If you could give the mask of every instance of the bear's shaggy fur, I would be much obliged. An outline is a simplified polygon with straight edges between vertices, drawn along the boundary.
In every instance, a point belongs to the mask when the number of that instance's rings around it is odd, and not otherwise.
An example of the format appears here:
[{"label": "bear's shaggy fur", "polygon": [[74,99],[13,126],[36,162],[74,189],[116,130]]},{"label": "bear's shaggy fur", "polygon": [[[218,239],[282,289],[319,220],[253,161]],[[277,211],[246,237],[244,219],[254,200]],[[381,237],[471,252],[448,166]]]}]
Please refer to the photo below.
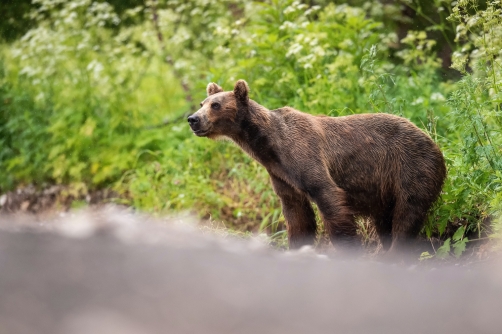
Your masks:
[{"label": "bear's shaggy fur", "polygon": [[287,107],[269,110],[248,98],[249,89],[246,81],[238,80],[233,91],[227,92],[213,82],[206,87],[208,96],[201,104],[201,108],[187,119],[195,135],[213,138],[228,137],[267,169],[275,191],[280,198],[287,224],[290,249],[314,243],[316,234],[316,224],[315,215],[310,202],[316,203],[332,242],[335,246],[353,247],[359,244],[354,216],[364,216],[372,219],[384,249],[397,249],[416,238],[423,225],[428,212],[440,193],[446,174],[444,159],[437,145],[421,130],[406,119],[388,114],[362,114],[340,117],[315,116]]}]

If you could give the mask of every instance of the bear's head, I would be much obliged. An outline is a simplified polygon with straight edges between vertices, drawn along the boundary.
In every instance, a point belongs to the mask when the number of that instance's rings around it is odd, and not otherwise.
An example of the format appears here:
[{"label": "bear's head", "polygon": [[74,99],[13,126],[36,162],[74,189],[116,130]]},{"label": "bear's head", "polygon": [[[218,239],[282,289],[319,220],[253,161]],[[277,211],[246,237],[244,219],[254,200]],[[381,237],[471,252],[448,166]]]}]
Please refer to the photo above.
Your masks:
[{"label": "bear's head", "polygon": [[224,136],[230,137],[240,130],[239,124],[240,116],[248,111],[249,107],[249,88],[245,80],[237,80],[233,91],[224,92],[222,88],[215,83],[209,83],[206,90],[208,97],[200,103],[201,108],[187,119],[190,126],[194,134],[201,137],[217,138]]}]

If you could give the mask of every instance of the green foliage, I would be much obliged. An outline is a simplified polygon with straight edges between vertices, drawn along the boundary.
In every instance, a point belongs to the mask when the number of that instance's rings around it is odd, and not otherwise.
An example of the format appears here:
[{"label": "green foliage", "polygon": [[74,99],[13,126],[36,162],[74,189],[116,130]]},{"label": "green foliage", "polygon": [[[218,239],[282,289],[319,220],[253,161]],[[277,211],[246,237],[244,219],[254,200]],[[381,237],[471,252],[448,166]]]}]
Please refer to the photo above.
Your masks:
[{"label": "green foliage", "polygon": [[[43,186],[55,183],[72,184],[80,192],[100,188],[112,188],[120,194],[123,202],[150,212],[193,210],[203,217],[219,221],[234,229],[269,232],[278,246],[285,243],[284,223],[278,200],[271,188],[266,171],[232,144],[195,138],[184,123],[156,126],[185,113],[205,97],[205,85],[213,80],[229,91],[237,79],[244,78],[250,85],[252,98],[271,109],[287,105],[314,114],[341,115],[366,112],[385,112],[405,116],[426,131],[441,146],[447,162],[448,176],[441,199],[437,204],[424,231],[427,236],[439,236],[446,241],[435,256],[444,258],[452,252],[457,256],[464,250],[469,236],[480,233],[480,221],[491,216],[495,231],[502,231],[502,153],[501,74],[502,24],[500,3],[492,2],[482,5],[473,0],[458,1],[453,7],[448,1],[435,1],[433,8],[443,8],[436,13],[419,1],[405,1],[420,17],[420,31],[408,30],[405,38],[399,42],[396,31],[410,20],[399,16],[400,6],[374,2],[352,6],[323,1],[314,6],[291,0],[245,1],[197,0],[193,1],[97,2],[90,0],[34,0],[28,30],[24,36],[9,44],[1,44],[0,73],[0,167],[5,172],[0,181],[1,192],[31,183]],[[453,66],[464,75],[458,82],[445,81],[437,50],[443,50],[437,41],[448,41],[454,49]],[[458,221],[464,222],[456,233],[445,234]]]},{"label": "green foliage", "polygon": [[229,39],[229,46],[215,49],[215,63],[211,69],[211,79],[231,87],[238,78],[245,77],[250,85],[254,98],[270,108],[292,105],[299,109],[315,114],[327,114],[334,115],[366,111],[368,105],[364,98],[365,89],[360,80],[360,71],[359,67],[362,57],[373,44],[379,43],[383,49],[387,49],[387,43],[395,39],[394,33],[386,34],[381,23],[366,18],[363,10],[346,6],[329,5],[324,8],[317,6],[310,7],[297,1],[281,1],[266,3],[250,3],[248,10],[251,14],[246,21],[234,27],[236,34],[224,34],[231,29],[220,28],[225,39]]},{"label": "green foliage", "polygon": [[[449,104],[452,108],[451,116],[450,131],[459,134],[451,143],[447,151],[451,162],[449,182],[445,188],[445,204],[438,213],[442,218],[440,230],[444,229],[447,221],[461,217],[471,222],[467,229],[475,229],[481,220],[490,215],[498,214],[500,208],[498,200],[500,191],[502,163],[502,115],[500,107],[502,100],[501,90],[502,66],[498,55],[502,46],[502,41],[499,37],[502,31],[501,7],[499,2],[487,2],[485,9],[481,9],[480,4],[474,0],[459,1],[452,9],[453,14],[448,18],[457,24],[457,40],[463,47],[453,55],[453,67],[464,73],[464,77],[458,83],[456,89],[449,98]],[[467,63],[471,67],[472,73],[465,72]]]},{"label": "green foliage", "polygon": [[466,243],[468,242],[468,238],[464,237],[465,231],[465,226],[461,226],[455,233],[452,237],[447,239],[442,246],[438,249],[436,253],[436,257],[440,259],[445,259],[450,257],[452,248],[453,248],[453,255],[457,258],[459,258],[466,248]]},{"label": "green foliage", "polygon": [[[178,98],[181,92],[169,71],[168,66],[152,56],[137,40],[138,28],[124,29],[116,33],[108,27],[120,24],[120,19],[108,4],[84,0],[76,2],[38,2],[42,5],[31,14],[38,26],[31,30],[5,52],[5,59],[2,94],[6,96],[2,111],[4,122],[0,127],[7,149],[2,151],[0,166],[9,173],[10,178],[0,180],[0,188],[5,189],[16,183],[45,182],[67,183],[84,182],[92,187],[100,187],[120,178],[123,172],[133,167],[138,159],[151,159],[142,153],[147,150],[158,150],[165,138],[161,131],[145,131],[143,127],[161,122],[166,115],[184,107],[183,101]],[[143,93],[149,90],[155,90],[157,95]]]}]

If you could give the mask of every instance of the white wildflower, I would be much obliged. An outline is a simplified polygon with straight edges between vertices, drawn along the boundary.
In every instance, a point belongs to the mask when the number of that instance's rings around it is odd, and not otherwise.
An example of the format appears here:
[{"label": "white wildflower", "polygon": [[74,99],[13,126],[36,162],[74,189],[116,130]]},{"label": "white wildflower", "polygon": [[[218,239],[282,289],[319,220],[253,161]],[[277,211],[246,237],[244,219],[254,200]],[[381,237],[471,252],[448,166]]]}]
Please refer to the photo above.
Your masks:
[{"label": "white wildflower", "polygon": [[36,75],[39,72],[36,69],[30,66],[25,66],[27,67],[22,68],[20,72],[18,73],[21,75],[27,75],[29,77]]},{"label": "white wildflower", "polygon": [[301,44],[295,43],[292,45],[291,45],[286,54],[286,57],[291,57],[289,56],[294,55],[300,52],[303,48],[303,46]]},{"label": "white wildflower", "polygon": [[100,75],[104,68],[102,64],[98,61],[96,60],[92,60],[88,65],[86,69],[94,74],[93,75],[93,76],[96,80],[99,79]]},{"label": "white wildflower", "polygon": [[476,15],[472,17],[467,21],[467,28],[470,28],[476,25],[479,20],[479,17]]},{"label": "white wildflower", "polygon": [[445,101],[445,97],[440,93],[439,92],[435,92],[431,94],[430,100],[435,101]]},{"label": "white wildflower", "polygon": [[354,46],[354,42],[350,39],[346,39],[342,41],[339,45],[340,48],[345,49],[349,48],[353,46]]},{"label": "white wildflower", "polygon": [[64,18],[64,23],[69,24],[73,23],[77,17],[77,14],[74,12],[70,12],[70,14]]},{"label": "white wildflower", "polygon": [[358,80],[358,84],[360,87],[364,87],[366,80],[365,81],[364,77],[361,76]]},{"label": "white wildflower", "polygon": [[17,48],[12,48],[11,51],[11,53],[14,58],[18,58],[22,53],[22,50]]},{"label": "white wildflower", "polygon": [[278,28],[281,30],[295,29],[298,26],[292,22],[288,21],[286,21]]},{"label": "white wildflower", "polygon": [[408,85],[411,87],[416,87],[416,84],[414,79],[411,75],[409,78],[408,76]]},{"label": "white wildflower", "polygon": [[216,54],[225,55],[229,54],[230,50],[229,48],[224,47],[220,45],[221,46],[219,46],[214,49],[214,53]]},{"label": "white wildflower", "polygon": [[191,16],[195,16],[202,13],[202,12],[201,8],[197,7],[195,7],[190,13]]},{"label": "white wildflower", "polygon": [[320,46],[317,46],[313,48],[312,51],[316,56],[320,57],[324,57],[326,54],[325,50]]},{"label": "white wildflower", "polygon": [[218,36],[229,36],[231,33],[230,28],[227,27],[217,26],[215,30],[214,29],[214,34]]},{"label": "white wildflower", "polygon": [[298,59],[299,62],[302,63],[311,63],[311,65],[314,61],[315,63],[316,57],[314,54],[309,54],[303,57]]},{"label": "white wildflower", "polygon": [[306,16],[307,16],[319,10],[320,8],[321,10],[321,7],[316,5],[317,6],[313,6],[305,11],[304,14]]},{"label": "white wildflower", "polygon": [[188,65],[188,63],[186,61],[182,60],[177,60],[174,64],[174,68],[177,70],[179,70],[187,67]]},{"label": "white wildflower", "polygon": [[297,36],[296,34],[295,40],[296,42],[301,43],[303,40],[305,36],[304,34],[298,34]]},{"label": "white wildflower", "polygon": [[293,13],[297,10],[295,6],[291,5],[284,9],[283,13],[286,15],[292,13]]},{"label": "white wildflower", "polygon": [[418,98],[411,103],[411,105],[418,105],[423,103],[424,102],[424,98],[422,97],[420,97]]}]

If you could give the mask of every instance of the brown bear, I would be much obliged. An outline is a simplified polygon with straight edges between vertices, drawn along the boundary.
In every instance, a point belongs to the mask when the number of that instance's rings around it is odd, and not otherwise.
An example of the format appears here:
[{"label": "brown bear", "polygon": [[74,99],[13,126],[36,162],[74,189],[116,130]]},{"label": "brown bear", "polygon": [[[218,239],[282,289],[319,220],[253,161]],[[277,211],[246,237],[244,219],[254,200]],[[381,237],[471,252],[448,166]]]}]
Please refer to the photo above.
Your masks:
[{"label": "brown bear", "polygon": [[213,139],[228,137],[267,169],[275,191],[280,198],[286,221],[290,248],[296,248],[314,243],[316,235],[316,218],[310,202],[316,203],[333,245],[351,248],[359,246],[355,216],[369,217],[373,222],[384,249],[398,249],[405,246],[419,234],[429,210],[439,196],[446,174],[445,162],[441,151],[429,136],[405,118],[383,113],[354,115],[339,117],[315,116],[287,107],[270,110],[248,98],[249,89],[245,80],[238,80],[233,91],[226,92],[214,82],[207,85],[207,98],[200,104],[202,108],[187,118],[194,135]]}]

